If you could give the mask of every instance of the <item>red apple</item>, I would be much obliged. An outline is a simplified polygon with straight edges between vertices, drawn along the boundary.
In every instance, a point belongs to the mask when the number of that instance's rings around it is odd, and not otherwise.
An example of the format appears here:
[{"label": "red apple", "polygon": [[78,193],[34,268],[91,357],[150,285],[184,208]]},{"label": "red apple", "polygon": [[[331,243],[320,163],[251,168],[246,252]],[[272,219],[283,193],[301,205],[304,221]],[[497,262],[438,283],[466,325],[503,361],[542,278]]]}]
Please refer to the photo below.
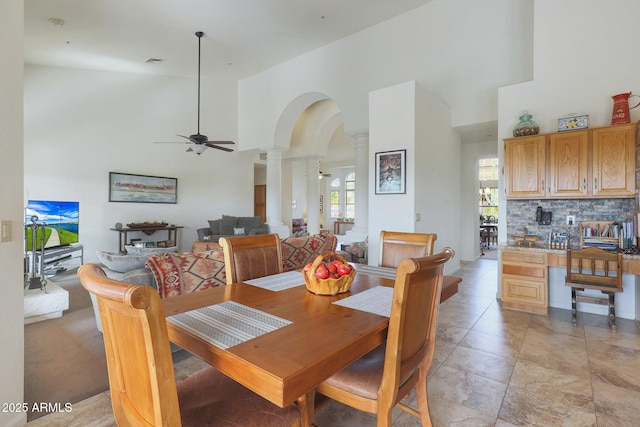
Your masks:
[{"label": "red apple", "polygon": [[319,279],[327,279],[329,276],[329,272],[326,267],[325,267],[321,265],[317,268],[315,273],[315,277]]},{"label": "red apple", "polygon": [[338,268],[337,270],[339,275],[342,276],[349,274],[351,271],[351,269],[349,265],[347,264],[341,264]]}]

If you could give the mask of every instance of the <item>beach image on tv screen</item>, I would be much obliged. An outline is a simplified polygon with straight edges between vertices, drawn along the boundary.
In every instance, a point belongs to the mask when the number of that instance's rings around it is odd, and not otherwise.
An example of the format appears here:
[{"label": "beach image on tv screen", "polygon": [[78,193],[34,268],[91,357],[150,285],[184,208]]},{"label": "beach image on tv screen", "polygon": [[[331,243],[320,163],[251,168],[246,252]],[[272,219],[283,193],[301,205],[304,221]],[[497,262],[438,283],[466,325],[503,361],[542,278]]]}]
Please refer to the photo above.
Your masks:
[{"label": "beach image on tv screen", "polygon": [[36,250],[41,250],[42,234],[44,231],[44,249],[76,243],[80,240],[78,239],[79,202],[35,200],[29,200],[26,212],[25,219],[26,249],[29,251],[33,249],[33,238],[32,217],[37,215],[37,223],[45,226],[36,228]]}]

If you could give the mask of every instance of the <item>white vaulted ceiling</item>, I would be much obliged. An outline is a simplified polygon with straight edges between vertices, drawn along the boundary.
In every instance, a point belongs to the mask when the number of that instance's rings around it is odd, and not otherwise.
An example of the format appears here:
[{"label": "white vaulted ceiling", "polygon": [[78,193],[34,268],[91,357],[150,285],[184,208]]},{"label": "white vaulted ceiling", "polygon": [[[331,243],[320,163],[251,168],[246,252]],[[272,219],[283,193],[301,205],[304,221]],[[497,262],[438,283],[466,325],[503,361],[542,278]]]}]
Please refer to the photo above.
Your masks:
[{"label": "white vaulted ceiling", "polygon": [[[224,79],[238,80],[320,47],[382,21],[425,4],[431,0],[156,0],[25,0],[25,63],[31,64],[73,68],[142,73],[176,76],[194,76],[196,72],[197,39],[193,33],[200,30],[205,33],[202,43],[202,76]],[[145,63],[149,58],[161,59],[161,63]]]}]

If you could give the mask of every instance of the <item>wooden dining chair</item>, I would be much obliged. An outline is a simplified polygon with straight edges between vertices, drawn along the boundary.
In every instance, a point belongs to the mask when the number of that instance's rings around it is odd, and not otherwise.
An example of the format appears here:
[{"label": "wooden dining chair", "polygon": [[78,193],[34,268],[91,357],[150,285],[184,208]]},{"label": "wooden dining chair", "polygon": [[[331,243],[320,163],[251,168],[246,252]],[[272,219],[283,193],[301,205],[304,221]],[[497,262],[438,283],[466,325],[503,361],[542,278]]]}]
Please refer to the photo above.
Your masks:
[{"label": "wooden dining chair", "polygon": [[112,406],[116,423],[121,426],[300,426],[301,412],[293,405],[283,408],[279,408],[213,368],[207,368],[176,384],[163,304],[156,290],[148,286],[124,283],[107,278],[103,270],[98,265],[86,264],[79,268],[78,275],[83,286],[97,298],[100,312],[106,353]]},{"label": "wooden dining chair", "polygon": [[437,234],[431,234],[387,231],[382,230],[380,234],[380,247],[379,266],[384,267],[396,268],[404,258],[417,258],[432,255],[434,248],[434,244],[437,239]]},{"label": "wooden dining chair", "polygon": [[276,234],[269,234],[265,235],[221,237],[218,243],[222,246],[225,260],[226,280],[227,284],[243,281],[275,274],[283,272],[283,265],[281,248],[279,236]]},{"label": "wooden dining chair", "polygon": [[[428,257],[404,259],[397,269],[386,343],[378,347],[317,386],[318,402],[324,396],[365,412],[377,414],[377,426],[391,426],[393,406],[397,406],[419,418],[423,426],[432,426],[427,397],[427,375],[433,359],[440,294],[442,287],[444,264],[456,254],[451,248],[445,248],[439,253]],[[418,407],[418,411],[400,402],[415,388]]]},{"label": "wooden dining chair", "polygon": [[[577,302],[604,305],[608,305],[608,322],[612,331],[616,332],[615,315],[615,293],[623,292],[622,283],[622,269],[623,263],[622,252],[614,253],[598,248],[587,248],[579,250],[567,250],[566,265],[566,286],[571,286],[572,316],[572,324],[577,326]],[[586,289],[599,290],[606,297],[589,296],[578,294]]]}]

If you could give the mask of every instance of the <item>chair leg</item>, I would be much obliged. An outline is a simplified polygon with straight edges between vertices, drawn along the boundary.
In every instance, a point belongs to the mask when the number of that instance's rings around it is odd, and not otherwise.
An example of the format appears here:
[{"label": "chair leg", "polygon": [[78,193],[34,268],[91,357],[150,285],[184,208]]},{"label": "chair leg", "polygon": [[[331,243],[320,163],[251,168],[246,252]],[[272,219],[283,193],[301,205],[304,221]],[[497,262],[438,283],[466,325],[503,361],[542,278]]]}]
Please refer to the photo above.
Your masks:
[{"label": "chair leg", "polygon": [[572,287],[571,289],[572,315],[572,324],[577,327],[577,305],[576,288]]},{"label": "chair leg", "polygon": [[615,313],[615,294],[614,292],[610,292],[608,293],[609,301],[609,309],[608,322],[610,327],[613,332],[617,332]]},{"label": "chair leg", "polygon": [[432,421],[428,403],[428,386],[427,382],[428,370],[422,368],[419,374],[419,378],[418,382],[415,387],[416,393],[416,398],[418,406],[419,416],[421,423],[423,427],[430,427],[434,425]]}]

